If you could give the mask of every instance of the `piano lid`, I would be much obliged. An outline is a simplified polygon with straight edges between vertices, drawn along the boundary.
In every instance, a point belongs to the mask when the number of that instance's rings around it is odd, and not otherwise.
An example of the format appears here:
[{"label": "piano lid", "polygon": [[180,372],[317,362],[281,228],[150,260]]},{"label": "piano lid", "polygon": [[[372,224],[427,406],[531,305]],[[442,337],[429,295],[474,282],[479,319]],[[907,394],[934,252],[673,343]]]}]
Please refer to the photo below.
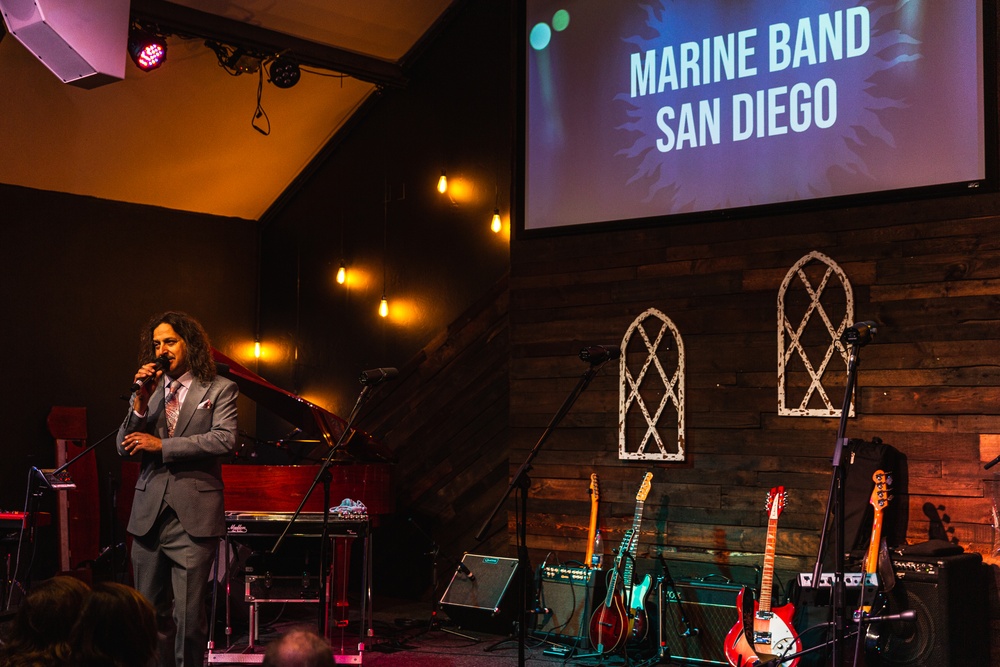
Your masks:
[{"label": "piano lid", "polygon": [[[347,426],[347,421],[329,411],[271,383],[217,350],[213,348],[212,353],[217,365],[219,374],[236,382],[241,393],[303,432],[321,439],[325,451],[320,453],[322,459],[328,449],[336,444]],[[358,459],[391,462],[394,456],[386,447],[367,433],[354,428],[354,434],[350,436],[345,451]]]}]

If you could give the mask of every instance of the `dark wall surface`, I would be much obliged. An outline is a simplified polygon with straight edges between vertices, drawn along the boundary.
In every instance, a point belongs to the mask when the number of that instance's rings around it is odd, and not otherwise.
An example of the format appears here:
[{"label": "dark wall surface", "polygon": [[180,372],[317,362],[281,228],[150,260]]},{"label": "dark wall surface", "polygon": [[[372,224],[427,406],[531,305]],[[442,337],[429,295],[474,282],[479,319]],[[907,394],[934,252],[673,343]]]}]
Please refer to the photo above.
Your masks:
[{"label": "dark wall surface", "polygon": [[[0,399],[5,424],[0,471],[0,508],[20,510],[24,505],[29,469],[55,467],[54,442],[47,429],[45,420],[53,406],[86,407],[90,443],[116,430],[127,409],[125,398],[137,365],[139,333],[149,316],[167,309],[184,310],[201,320],[216,346],[234,356],[252,342],[254,312],[256,236],[254,223],[0,185],[4,214],[3,241],[0,245],[0,293],[6,314],[0,336],[5,353],[0,360]],[[96,448],[103,487],[110,473],[116,480],[120,467],[112,438]]]}]

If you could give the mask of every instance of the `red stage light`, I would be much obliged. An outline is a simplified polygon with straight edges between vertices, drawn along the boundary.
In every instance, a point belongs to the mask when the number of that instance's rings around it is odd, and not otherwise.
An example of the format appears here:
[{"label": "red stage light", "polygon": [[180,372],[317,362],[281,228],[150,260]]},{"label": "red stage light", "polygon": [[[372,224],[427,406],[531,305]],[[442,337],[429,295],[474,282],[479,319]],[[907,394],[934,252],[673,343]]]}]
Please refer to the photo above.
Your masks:
[{"label": "red stage light", "polygon": [[138,68],[144,71],[149,71],[162,65],[166,58],[166,43],[164,39],[137,28],[133,28],[129,34],[128,51],[131,58]]}]

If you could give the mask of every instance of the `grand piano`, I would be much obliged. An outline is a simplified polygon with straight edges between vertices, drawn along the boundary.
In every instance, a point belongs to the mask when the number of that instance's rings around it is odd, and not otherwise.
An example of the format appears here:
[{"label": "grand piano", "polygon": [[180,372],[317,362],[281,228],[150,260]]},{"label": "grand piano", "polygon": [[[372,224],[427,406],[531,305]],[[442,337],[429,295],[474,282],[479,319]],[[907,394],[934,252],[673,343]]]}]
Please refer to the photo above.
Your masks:
[{"label": "grand piano", "polygon": [[[220,352],[212,350],[220,374],[236,382],[241,393],[295,428],[294,440],[289,438],[259,443],[255,446],[287,450],[296,446],[295,459],[303,463],[298,465],[256,465],[253,457],[237,456],[234,463],[222,465],[225,487],[225,504],[227,512],[274,514],[294,512],[316,475],[323,460],[341,437],[346,427],[345,420],[310,402],[269,382]],[[360,431],[355,431],[329,467],[331,505],[339,505],[344,498],[362,502],[372,520],[394,512],[394,503],[391,487],[392,456],[380,442]],[[323,488],[316,487],[303,509],[306,513],[323,512]]]},{"label": "grand piano", "polygon": [[[371,628],[371,555],[368,536],[381,517],[394,512],[394,500],[391,485],[392,456],[384,446],[369,435],[355,429],[335,455],[327,471],[330,506],[327,525],[333,554],[325,593],[318,592],[307,576],[281,577],[282,560],[295,559],[315,560],[312,553],[323,526],[325,483],[316,484],[303,506],[302,500],[315,482],[321,466],[346,429],[346,421],[309,401],[272,384],[217,350],[212,351],[220,374],[236,382],[242,394],[295,428],[291,435],[273,442],[255,440],[251,448],[289,452],[295,464],[275,465],[257,463],[258,457],[237,453],[234,462],[222,465],[227,529],[227,544],[236,545],[232,553],[245,554],[237,575],[244,585],[244,602],[249,603],[250,649],[255,649],[257,608],[260,603],[326,601],[320,613],[325,635],[337,649],[334,635],[339,627],[341,649],[345,648],[344,631],[348,624],[348,596],[352,542],[362,537],[364,559],[361,608],[362,627]],[[355,662],[360,656],[334,655],[338,662]],[[284,541],[278,552],[270,553],[281,535]],[[281,587],[281,579],[286,579],[295,590]],[[220,663],[232,658],[229,654],[221,656]],[[294,513],[302,505],[302,513],[296,517]],[[210,651],[209,664],[216,659]],[[232,584],[227,574],[227,589]],[[297,567],[300,575],[306,567]]]}]

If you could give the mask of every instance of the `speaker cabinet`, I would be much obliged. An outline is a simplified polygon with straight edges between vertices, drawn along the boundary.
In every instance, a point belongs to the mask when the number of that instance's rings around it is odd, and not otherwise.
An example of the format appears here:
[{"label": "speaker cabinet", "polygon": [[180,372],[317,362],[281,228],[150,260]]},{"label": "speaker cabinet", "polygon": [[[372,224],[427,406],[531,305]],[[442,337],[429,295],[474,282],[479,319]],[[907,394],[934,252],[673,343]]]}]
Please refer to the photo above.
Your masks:
[{"label": "speaker cabinet", "polygon": [[123,79],[127,55],[127,44],[129,25],[129,0],[90,0],[84,3],[77,0],[0,0],[0,10],[11,34],[20,42],[43,64],[64,82],[86,88],[92,88]]},{"label": "speaker cabinet", "polygon": [[589,569],[559,566],[549,566],[542,569],[538,596],[540,607],[549,611],[538,615],[537,619],[536,632],[544,634],[548,639],[561,640],[582,644],[588,636],[589,622],[598,596],[603,597],[603,592],[597,592],[597,582],[603,582],[602,571]]},{"label": "speaker cabinet", "polygon": [[889,614],[913,609],[918,617],[914,622],[890,622],[878,630],[886,643],[879,657],[880,664],[895,667],[961,667],[989,664],[989,608],[986,572],[980,554],[967,553],[949,556],[900,557],[893,563],[898,581],[889,595]]},{"label": "speaker cabinet", "polygon": [[[740,611],[736,605],[736,599],[742,585],[726,583],[712,583],[694,580],[678,580],[673,587],[666,583],[661,585],[662,644],[674,661],[687,663],[728,665],[723,649],[726,634],[740,619]],[[744,597],[750,601],[749,594]]]},{"label": "speaker cabinet", "polygon": [[462,563],[470,574],[463,572],[461,568],[456,570],[440,601],[441,607],[451,619],[464,628],[499,634],[508,634],[517,615],[516,604],[517,598],[514,579],[518,564],[517,559],[473,554],[464,554]]}]

